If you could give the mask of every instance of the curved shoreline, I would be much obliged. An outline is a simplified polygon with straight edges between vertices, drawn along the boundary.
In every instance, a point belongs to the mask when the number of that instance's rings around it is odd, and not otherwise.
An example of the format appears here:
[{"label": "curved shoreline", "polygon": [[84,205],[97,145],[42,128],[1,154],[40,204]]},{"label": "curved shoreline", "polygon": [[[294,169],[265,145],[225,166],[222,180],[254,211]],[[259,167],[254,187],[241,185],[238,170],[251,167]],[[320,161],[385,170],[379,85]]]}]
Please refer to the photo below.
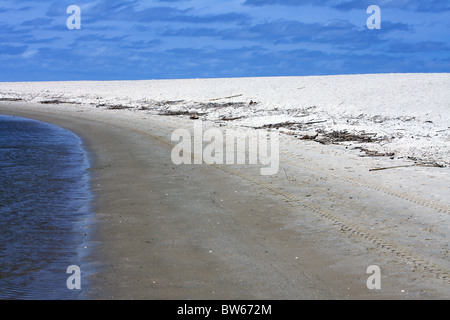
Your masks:
[{"label": "curved shoreline", "polygon": [[[100,270],[88,278],[93,287],[87,292],[83,292],[80,298],[99,299],[289,299],[404,298],[398,289],[408,283],[409,276],[397,276],[402,268],[378,252],[366,251],[359,242],[350,242],[346,236],[340,235],[328,222],[318,224],[312,217],[302,213],[284,200],[238,177],[208,166],[174,166],[170,159],[170,131],[179,124],[179,119],[142,119],[145,115],[124,116],[123,112],[89,110],[72,106],[42,106],[38,104],[0,103],[0,113],[18,115],[52,123],[72,131],[82,138],[92,158],[92,188],[97,197],[94,208],[96,224],[92,230],[91,253],[88,257],[90,264]],[[368,291],[365,285],[365,262],[380,259],[390,261],[393,271],[389,277],[390,287],[379,292]],[[423,298],[442,297],[440,283],[426,280],[427,291],[422,290],[424,283],[419,281],[414,286]],[[285,226],[292,213],[301,214],[303,225]]]},{"label": "curved shoreline", "polygon": [[[93,164],[91,185],[96,197],[94,208],[96,225],[91,244],[93,250],[88,259],[93,266],[99,267],[100,271],[92,275],[89,280],[93,284],[88,292],[82,292],[79,298],[98,299],[248,299],[256,298],[267,299],[313,299],[319,297],[337,298],[325,286],[314,281],[306,274],[296,281],[297,285],[288,290],[285,276],[271,271],[237,254],[233,248],[226,260],[231,259],[232,264],[219,260],[212,254],[218,246],[225,247],[231,242],[242,248],[246,243],[238,244],[226,234],[216,237],[215,228],[210,219],[221,219],[216,211],[225,212],[217,205],[215,197],[202,185],[206,179],[210,185],[225,178],[224,173],[217,173],[206,167],[192,167],[196,182],[173,189],[170,179],[179,179],[179,173],[172,177],[172,172],[177,168],[170,163],[170,149],[159,141],[148,142],[149,137],[117,126],[107,120],[90,120],[60,109],[56,112],[36,111],[36,106],[24,105],[18,110],[15,103],[12,108],[0,107],[1,113],[27,117],[57,125],[72,131],[81,137],[89,152]],[[198,191],[201,195],[185,202],[180,199],[165,201],[160,198],[171,191],[181,194]],[[273,200],[258,199],[260,205],[265,203],[273,210]],[[140,174],[140,168],[152,167],[147,177]],[[300,284],[308,283],[309,290],[295,288]],[[253,265],[254,270],[245,270],[245,264]],[[148,162],[148,157],[155,153],[159,155]],[[191,212],[188,218],[181,216],[186,211]],[[208,244],[212,239],[218,240],[217,244]],[[151,220],[159,221],[153,226],[149,225]],[[238,237],[246,230],[238,229]],[[247,206],[242,207],[239,211],[246,211]],[[170,217],[165,217],[164,213],[171,213]]]}]

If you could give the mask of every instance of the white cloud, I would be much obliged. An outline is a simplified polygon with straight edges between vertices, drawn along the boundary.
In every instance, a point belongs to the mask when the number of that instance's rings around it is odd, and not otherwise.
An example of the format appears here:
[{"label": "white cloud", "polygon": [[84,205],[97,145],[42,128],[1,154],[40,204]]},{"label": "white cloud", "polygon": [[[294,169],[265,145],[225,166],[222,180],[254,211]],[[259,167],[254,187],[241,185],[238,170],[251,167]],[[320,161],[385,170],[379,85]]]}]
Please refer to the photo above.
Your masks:
[{"label": "white cloud", "polygon": [[37,50],[26,50],[23,54],[22,52],[22,57],[26,59],[30,58],[35,55],[40,51]]}]

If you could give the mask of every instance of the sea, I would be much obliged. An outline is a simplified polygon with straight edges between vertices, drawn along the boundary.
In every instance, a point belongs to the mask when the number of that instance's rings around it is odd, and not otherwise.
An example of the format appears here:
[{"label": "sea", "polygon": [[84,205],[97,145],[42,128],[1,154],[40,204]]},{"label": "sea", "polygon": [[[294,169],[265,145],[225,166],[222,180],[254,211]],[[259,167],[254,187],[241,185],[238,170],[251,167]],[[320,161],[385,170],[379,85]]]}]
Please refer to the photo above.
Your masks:
[{"label": "sea", "polygon": [[39,121],[12,116],[0,115],[0,299],[9,300],[66,300],[81,299],[89,284],[83,275],[83,268],[87,248],[86,243],[93,217],[91,206],[93,197],[90,187],[89,156],[80,137],[65,129]]}]

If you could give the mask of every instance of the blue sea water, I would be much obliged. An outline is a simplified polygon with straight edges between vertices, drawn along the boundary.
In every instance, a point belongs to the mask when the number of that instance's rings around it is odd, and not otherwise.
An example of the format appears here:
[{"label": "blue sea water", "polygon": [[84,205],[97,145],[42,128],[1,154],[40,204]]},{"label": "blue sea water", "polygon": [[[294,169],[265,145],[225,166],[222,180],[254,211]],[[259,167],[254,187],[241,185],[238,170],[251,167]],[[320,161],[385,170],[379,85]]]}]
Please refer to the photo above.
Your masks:
[{"label": "blue sea water", "polygon": [[[80,138],[70,131],[42,122],[23,118],[0,115],[0,299],[76,299],[80,294],[80,289],[69,290],[65,282],[71,275],[66,272],[68,267],[72,265],[82,266],[82,254],[87,231],[86,227],[92,217],[90,206],[92,196],[89,186],[89,159]],[[82,287],[87,284],[82,280]]]}]

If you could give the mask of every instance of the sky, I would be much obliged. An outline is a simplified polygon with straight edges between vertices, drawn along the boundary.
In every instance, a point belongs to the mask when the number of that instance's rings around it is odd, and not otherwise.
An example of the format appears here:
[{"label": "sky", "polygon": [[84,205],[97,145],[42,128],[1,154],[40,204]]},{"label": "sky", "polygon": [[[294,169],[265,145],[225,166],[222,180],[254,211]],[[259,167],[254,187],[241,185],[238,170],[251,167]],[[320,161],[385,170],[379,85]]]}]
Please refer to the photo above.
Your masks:
[{"label": "sky", "polygon": [[[383,73],[431,73],[450,72],[450,0],[234,0],[55,0],[28,1],[24,0],[0,0],[0,81],[130,80],[290,76]],[[367,7],[377,5],[381,11],[379,29],[369,28],[367,22],[374,12],[367,12]],[[74,5],[80,8],[80,29],[68,29],[68,20],[73,23],[73,11],[67,12],[68,7]]]}]

